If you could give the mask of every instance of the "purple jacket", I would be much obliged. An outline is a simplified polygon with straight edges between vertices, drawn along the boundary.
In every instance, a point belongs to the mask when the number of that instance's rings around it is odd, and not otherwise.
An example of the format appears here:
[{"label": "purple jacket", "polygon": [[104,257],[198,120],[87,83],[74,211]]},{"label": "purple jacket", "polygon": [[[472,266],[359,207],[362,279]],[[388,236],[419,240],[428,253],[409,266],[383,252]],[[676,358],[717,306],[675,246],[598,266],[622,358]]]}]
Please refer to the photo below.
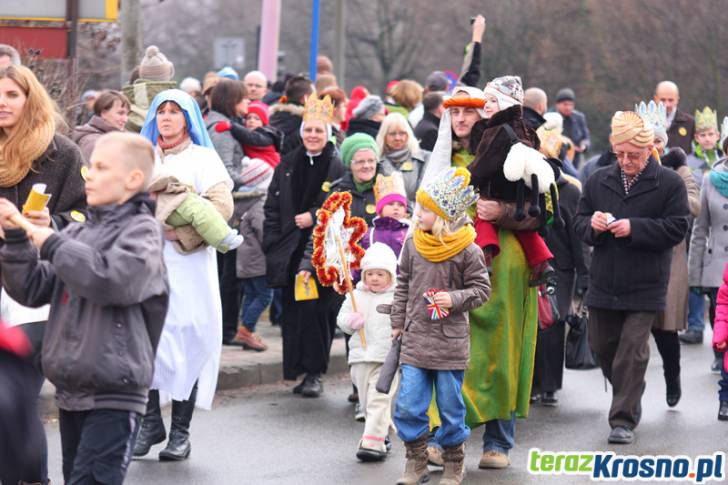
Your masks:
[{"label": "purple jacket", "polygon": [[[362,238],[359,244],[366,250],[375,242],[380,242],[385,244],[390,247],[398,258],[400,254],[410,226],[410,220],[399,221],[389,217],[377,217],[373,219],[371,226]],[[360,269],[352,271],[352,279],[355,284],[361,279]]]}]

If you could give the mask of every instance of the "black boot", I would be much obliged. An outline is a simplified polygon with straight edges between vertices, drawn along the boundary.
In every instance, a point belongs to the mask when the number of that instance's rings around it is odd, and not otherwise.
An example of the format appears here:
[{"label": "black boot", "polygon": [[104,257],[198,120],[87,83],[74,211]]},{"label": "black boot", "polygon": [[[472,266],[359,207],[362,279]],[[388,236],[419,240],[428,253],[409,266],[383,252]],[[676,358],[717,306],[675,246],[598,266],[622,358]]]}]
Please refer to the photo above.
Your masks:
[{"label": "black boot", "polygon": [[321,380],[321,375],[312,373],[305,377],[301,393],[305,397],[319,397],[323,391],[323,386]]},{"label": "black boot", "polygon": [[187,459],[190,453],[191,449],[189,438],[189,428],[196,400],[197,388],[196,383],[188,400],[184,401],[172,401],[172,422],[169,435],[169,440],[166,447],[159,454],[160,461],[181,461]]},{"label": "black boot", "polygon": [[148,396],[148,400],[146,412],[143,418],[139,433],[136,439],[134,447],[133,455],[138,457],[147,455],[153,445],[163,442],[166,438],[166,432],[161,414],[159,399],[159,392],[156,390],[150,390]]}]

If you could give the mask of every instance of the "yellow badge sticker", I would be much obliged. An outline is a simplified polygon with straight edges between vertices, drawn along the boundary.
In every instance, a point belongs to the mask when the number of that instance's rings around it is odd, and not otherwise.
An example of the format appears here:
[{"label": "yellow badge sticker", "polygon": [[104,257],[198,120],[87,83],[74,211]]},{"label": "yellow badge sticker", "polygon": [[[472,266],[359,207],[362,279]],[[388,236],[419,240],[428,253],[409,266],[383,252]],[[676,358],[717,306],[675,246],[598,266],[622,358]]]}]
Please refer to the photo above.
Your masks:
[{"label": "yellow badge sticker", "polygon": [[368,204],[365,209],[368,214],[374,214],[376,211],[376,206],[373,204]]},{"label": "yellow badge sticker", "polygon": [[82,166],[81,169],[81,175],[84,181],[88,180],[87,179],[88,171],[88,167],[86,166]]},{"label": "yellow badge sticker", "polygon": [[413,163],[410,161],[406,161],[408,162],[403,163],[401,167],[401,170],[404,171],[412,171],[413,169]]},{"label": "yellow badge sticker", "polygon": [[86,221],[86,217],[83,213],[79,211],[74,210],[69,213],[72,220],[82,223]]},{"label": "yellow badge sticker", "polygon": [[331,183],[328,181],[324,181],[322,185],[321,190],[324,192],[329,192],[331,188]]},{"label": "yellow badge sticker", "polygon": [[682,136],[686,136],[687,134],[688,133],[686,128],[684,127],[680,127],[678,130],[679,135]]}]

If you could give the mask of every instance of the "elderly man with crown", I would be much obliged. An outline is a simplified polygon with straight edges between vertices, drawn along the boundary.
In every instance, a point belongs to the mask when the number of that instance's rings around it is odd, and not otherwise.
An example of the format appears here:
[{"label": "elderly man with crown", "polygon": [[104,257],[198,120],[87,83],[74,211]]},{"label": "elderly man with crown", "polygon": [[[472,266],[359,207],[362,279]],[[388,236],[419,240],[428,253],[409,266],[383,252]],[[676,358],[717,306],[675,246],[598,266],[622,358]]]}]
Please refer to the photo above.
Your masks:
[{"label": "elderly man with crown", "polygon": [[321,100],[312,94],[306,101],[300,133],[304,144],[283,157],[280,164],[276,167],[264,207],[265,214],[263,248],[266,255],[267,275],[269,286],[283,288],[283,317],[282,326],[284,379],[294,380],[303,374],[305,378],[292,391],[307,397],[318,397],[323,389],[320,377],[327,371],[330,349],[338,311],[343,299],[329,287],[320,287],[318,300],[295,301],[294,292],[296,276],[306,281],[312,277],[312,270],[304,255],[316,218],[316,212],[330,192],[331,183],[344,175],[344,168],[331,141],[334,106],[328,96]]},{"label": "elderly man with crown", "polygon": [[610,141],[618,163],[597,170],[586,182],[575,221],[575,230],[585,243],[594,247],[589,289],[586,300],[589,311],[589,337],[591,348],[595,351],[604,376],[612,383],[612,402],[609,414],[609,444],[632,444],[642,413],[641,400],[645,387],[645,374],[649,358],[649,338],[651,330],[666,306],[666,298],[673,248],[684,240],[688,227],[689,208],[685,183],[674,170],[660,165],[654,150],[654,128],[645,118],[632,111],[617,111],[612,118]]},{"label": "elderly man with crown", "polygon": [[[539,218],[523,213],[524,218],[516,217],[518,203],[513,200],[507,200],[492,196],[486,199],[482,194],[475,206],[471,207],[470,214],[494,225],[493,237],[497,239],[500,250],[493,262],[491,274],[492,294],[488,302],[470,312],[470,341],[472,350],[469,365],[464,375],[463,392],[466,409],[466,423],[471,429],[485,424],[482,453],[479,468],[504,468],[510,465],[508,454],[515,444],[515,419],[528,417],[537,329],[537,290],[528,286],[531,273],[526,252],[514,233],[524,230],[535,230],[540,224]],[[484,110],[486,96],[482,90],[470,87],[457,87],[444,104],[446,109],[441,120],[437,141],[423,178],[423,186],[430,182],[436,174],[449,167],[471,167],[482,140],[484,129],[489,121]],[[522,108],[518,93],[509,89],[516,77],[508,76],[494,80],[486,86],[487,91],[497,90],[501,99],[510,107],[514,121],[522,118]],[[434,440],[427,449],[431,464],[443,463],[440,445]],[[431,411],[432,426],[440,425],[436,412]]]}]

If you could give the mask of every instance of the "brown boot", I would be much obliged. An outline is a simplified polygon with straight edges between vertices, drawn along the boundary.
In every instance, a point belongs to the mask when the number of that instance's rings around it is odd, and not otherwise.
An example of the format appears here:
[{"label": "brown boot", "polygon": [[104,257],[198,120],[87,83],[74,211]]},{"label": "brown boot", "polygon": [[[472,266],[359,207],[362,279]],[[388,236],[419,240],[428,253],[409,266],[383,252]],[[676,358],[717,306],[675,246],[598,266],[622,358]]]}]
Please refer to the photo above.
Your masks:
[{"label": "brown boot", "polygon": [[427,433],[416,440],[409,442],[405,442],[406,452],[406,464],[404,473],[397,482],[397,485],[417,485],[425,483],[429,481],[429,474],[427,464],[428,460],[427,449]]},{"label": "brown boot", "polygon": [[268,349],[267,345],[263,341],[257,334],[253,333],[246,327],[241,325],[238,329],[237,333],[233,340],[233,343],[242,344],[244,348],[254,350],[260,352]]},{"label": "brown boot", "polygon": [[443,453],[444,468],[442,477],[440,481],[440,485],[460,485],[465,475],[464,464],[464,443],[454,447],[445,447]]}]

